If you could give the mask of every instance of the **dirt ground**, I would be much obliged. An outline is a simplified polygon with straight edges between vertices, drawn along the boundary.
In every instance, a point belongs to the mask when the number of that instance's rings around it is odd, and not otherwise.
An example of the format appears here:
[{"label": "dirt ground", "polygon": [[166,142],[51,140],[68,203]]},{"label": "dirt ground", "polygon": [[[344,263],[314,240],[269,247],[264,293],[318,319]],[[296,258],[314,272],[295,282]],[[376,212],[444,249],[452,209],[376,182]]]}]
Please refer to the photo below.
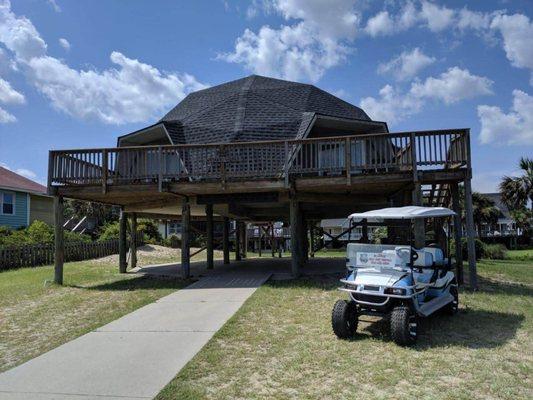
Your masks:
[{"label": "dirt ground", "polygon": [[[177,249],[156,245],[148,244],[137,248],[137,254],[138,266],[144,266],[154,264],[159,264],[176,262],[179,263],[181,259],[181,249]],[[93,260],[94,263],[109,264],[118,264],[119,260],[118,254],[113,255]],[[190,259],[193,261],[201,261],[206,259],[206,251],[204,250]],[[214,250],[214,259],[222,259],[223,255],[222,251]],[[198,248],[191,248],[191,254],[193,254],[200,249]],[[130,258],[130,254],[128,252],[128,262]]]}]

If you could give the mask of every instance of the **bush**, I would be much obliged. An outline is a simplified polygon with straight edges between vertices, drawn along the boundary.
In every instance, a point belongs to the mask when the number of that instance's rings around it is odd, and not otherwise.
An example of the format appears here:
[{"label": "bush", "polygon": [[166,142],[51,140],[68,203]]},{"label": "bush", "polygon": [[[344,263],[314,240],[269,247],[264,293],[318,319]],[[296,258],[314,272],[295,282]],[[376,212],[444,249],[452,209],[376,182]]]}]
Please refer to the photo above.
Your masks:
[{"label": "bush", "polygon": [[[476,238],[475,241],[475,250],[476,260],[478,260],[485,257],[486,249],[487,245],[480,240]],[[468,247],[466,238],[462,238],[461,247],[463,260],[468,260]],[[452,239],[450,249],[452,255],[456,254],[455,253],[455,243]]]},{"label": "bush", "polygon": [[34,221],[27,229],[27,233],[30,243],[53,243],[54,239],[54,231],[53,227],[41,221]]},{"label": "bush", "polygon": [[[137,228],[137,232],[143,232],[144,236],[144,241],[149,244],[157,244],[162,242],[162,238],[159,232],[156,224],[152,220],[142,220],[138,221]],[[102,241],[112,239],[119,239],[119,222],[117,221],[115,222],[107,223],[103,228],[101,233],[97,241]],[[129,229],[128,232],[129,235]]]},{"label": "bush", "polygon": [[507,251],[506,247],[502,244],[487,244],[485,245],[484,254],[484,258],[498,260],[506,259],[507,257]]},{"label": "bush", "polygon": [[118,239],[119,237],[119,223],[117,222],[112,222],[104,225],[102,232],[99,237],[97,241],[103,241],[113,239]]}]

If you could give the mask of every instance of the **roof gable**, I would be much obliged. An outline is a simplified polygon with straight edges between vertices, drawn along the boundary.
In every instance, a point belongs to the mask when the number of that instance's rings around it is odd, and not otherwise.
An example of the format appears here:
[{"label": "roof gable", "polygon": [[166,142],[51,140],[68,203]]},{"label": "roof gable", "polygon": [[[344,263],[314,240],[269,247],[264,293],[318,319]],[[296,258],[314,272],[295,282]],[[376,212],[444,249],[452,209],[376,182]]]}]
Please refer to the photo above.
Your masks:
[{"label": "roof gable", "polygon": [[5,168],[0,167],[0,188],[6,188],[11,189],[19,191],[28,192],[39,194],[46,194],[47,188],[40,184],[18,174]]}]

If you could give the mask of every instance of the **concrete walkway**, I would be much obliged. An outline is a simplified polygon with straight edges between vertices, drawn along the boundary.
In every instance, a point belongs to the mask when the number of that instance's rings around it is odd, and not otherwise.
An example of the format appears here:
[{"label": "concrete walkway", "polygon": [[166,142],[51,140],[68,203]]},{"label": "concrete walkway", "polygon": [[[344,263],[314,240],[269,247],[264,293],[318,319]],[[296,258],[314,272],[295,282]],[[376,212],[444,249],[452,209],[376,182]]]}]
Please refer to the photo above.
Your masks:
[{"label": "concrete walkway", "polygon": [[204,278],[184,289],[175,292],[81,337],[63,345],[0,375],[0,399],[34,399],[38,400],[65,399],[152,399],[208,341],[239,308],[254,291],[270,277],[269,272],[240,271],[237,273],[227,270]]}]

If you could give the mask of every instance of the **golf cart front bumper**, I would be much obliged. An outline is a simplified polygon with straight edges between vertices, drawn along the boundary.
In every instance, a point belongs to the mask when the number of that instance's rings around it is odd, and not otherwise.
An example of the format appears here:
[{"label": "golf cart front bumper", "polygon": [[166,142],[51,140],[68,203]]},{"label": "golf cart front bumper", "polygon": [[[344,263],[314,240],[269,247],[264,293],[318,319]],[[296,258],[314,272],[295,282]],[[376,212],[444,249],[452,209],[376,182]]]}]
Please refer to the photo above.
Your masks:
[{"label": "golf cart front bumper", "polygon": [[406,286],[402,287],[392,286],[382,286],[363,284],[357,284],[352,281],[344,280],[344,279],[340,281],[345,285],[339,288],[340,291],[348,292],[350,296],[356,303],[368,306],[381,307],[386,306],[391,299],[410,300],[419,293],[415,291],[415,286]]}]

